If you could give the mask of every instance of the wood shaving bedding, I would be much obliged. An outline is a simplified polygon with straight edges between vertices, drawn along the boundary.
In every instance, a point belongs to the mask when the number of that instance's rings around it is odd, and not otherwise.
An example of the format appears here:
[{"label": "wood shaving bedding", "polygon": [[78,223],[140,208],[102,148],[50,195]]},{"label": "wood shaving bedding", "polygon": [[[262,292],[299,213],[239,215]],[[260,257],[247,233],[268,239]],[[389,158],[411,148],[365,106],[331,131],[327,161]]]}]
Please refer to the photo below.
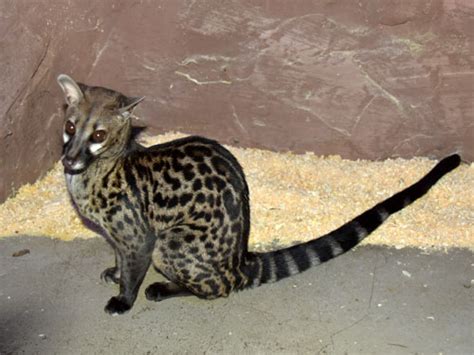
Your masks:
[{"label": "wood shaving bedding", "polygon": [[[379,162],[343,160],[338,156],[318,157],[311,153],[300,155],[289,153],[277,153],[263,150],[228,147],[241,163],[246,174],[250,190],[252,218],[250,248],[254,250],[277,248],[316,238],[338,227],[369,208],[418,180],[434,166],[435,162],[426,158],[402,159],[391,159]],[[410,206],[391,217],[362,243],[385,245],[400,248],[411,246],[426,249],[444,249],[450,247],[462,247],[474,250],[474,164],[464,164],[441,179],[429,193]],[[21,187],[16,195],[0,205],[0,237],[19,235],[44,236],[66,240],[91,238],[98,236],[84,227],[70,203],[64,181],[62,165],[58,162],[46,176],[34,184]],[[152,145],[185,136],[176,132],[162,135],[142,138],[143,145]]]}]

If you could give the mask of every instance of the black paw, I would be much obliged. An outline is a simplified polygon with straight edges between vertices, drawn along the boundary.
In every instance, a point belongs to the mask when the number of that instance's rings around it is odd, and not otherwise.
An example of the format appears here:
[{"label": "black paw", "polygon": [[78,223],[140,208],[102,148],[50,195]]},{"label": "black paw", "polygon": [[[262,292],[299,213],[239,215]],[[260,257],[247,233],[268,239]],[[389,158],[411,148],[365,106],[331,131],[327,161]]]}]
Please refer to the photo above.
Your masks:
[{"label": "black paw", "polygon": [[124,300],[118,297],[112,297],[108,302],[105,308],[105,312],[109,314],[114,315],[122,314],[126,312],[131,309],[132,305],[129,304]]},{"label": "black paw", "polygon": [[107,283],[109,283],[118,284],[119,282],[118,271],[116,267],[112,267],[106,269],[101,273],[100,278]]},{"label": "black paw", "polygon": [[145,291],[145,295],[148,300],[158,302],[166,298],[163,294],[163,292],[164,288],[162,284],[158,283],[155,283],[148,286]]}]

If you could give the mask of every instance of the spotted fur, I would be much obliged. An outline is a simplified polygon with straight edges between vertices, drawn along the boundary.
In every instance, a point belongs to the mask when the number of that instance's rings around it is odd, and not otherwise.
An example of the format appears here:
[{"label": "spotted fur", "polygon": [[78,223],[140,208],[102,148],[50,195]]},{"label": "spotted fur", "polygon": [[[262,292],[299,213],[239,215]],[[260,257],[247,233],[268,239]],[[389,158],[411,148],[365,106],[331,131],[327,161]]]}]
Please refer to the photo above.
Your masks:
[{"label": "spotted fur", "polygon": [[257,253],[248,251],[248,241],[250,226],[249,191],[242,168],[230,152],[215,141],[200,137],[189,137],[146,148],[134,141],[131,120],[133,108],[143,99],[127,97],[113,90],[79,84],[66,75],[60,75],[57,80],[64,92],[67,105],[65,121],[63,159],[68,189],[79,214],[99,227],[115,252],[116,265],[104,271],[101,276],[105,281],[118,283],[120,287],[119,295],[110,299],[105,309],[109,313],[116,314],[125,312],[131,308],[150,264],[170,282],[149,285],[145,292],[148,299],[158,301],[171,296],[191,294],[207,299],[227,296],[230,292],[277,281],[329,260],[351,249],[379,226],[391,215],[419,198],[444,175],[459,165],[460,159],[457,154],[444,159],[417,183],[377,205],[331,233],[309,242],[269,253]]}]

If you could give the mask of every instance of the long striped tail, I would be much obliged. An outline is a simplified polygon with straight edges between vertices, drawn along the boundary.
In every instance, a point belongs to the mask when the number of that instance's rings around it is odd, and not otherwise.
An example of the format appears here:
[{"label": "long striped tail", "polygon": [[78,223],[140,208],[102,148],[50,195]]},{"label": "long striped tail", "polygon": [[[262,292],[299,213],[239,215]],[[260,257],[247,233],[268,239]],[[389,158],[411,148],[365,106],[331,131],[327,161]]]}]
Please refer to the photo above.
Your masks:
[{"label": "long striped tail", "polygon": [[352,248],[360,242],[383,223],[391,214],[395,213],[413,202],[422,196],[443,176],[460,165],[460,155],[454,154],[443,159],[426,175],[420,180],[414,184],[373,207],[337,229],[315,240],[276,251],[265,253],[247,253],[242,271],[249,278],[246,287],[255,287],[264,283],[270,283],[304,271],[313,266],[318,265],[344,253]]}]

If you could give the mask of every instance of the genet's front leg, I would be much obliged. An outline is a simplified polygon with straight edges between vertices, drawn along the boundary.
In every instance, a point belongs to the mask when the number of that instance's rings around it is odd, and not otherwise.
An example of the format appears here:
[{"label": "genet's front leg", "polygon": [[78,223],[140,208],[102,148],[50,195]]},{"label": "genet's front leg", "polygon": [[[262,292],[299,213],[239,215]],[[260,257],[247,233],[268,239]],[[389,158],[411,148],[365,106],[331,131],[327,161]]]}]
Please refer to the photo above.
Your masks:
[{"label": "genet's front leg", "polygon": [[121,314],[131,309],[136,298],[140,287],[146,274],[148,268],[151,262],[151,251],[141,250],[133,253],[129,251],[121,254],[121,266],[119,283],[120,285],[120,291],[119,295],[111,298],[105,307],[105,311],[110,314]]},{"label": "genet's front leg", "polygon": [[121,271],[121,259],[120,254],[117,249],[114,248],[115,256],[115,267],[111,267],[104,270],[100,275],[101,279],[107,283],[119,284]]}]

